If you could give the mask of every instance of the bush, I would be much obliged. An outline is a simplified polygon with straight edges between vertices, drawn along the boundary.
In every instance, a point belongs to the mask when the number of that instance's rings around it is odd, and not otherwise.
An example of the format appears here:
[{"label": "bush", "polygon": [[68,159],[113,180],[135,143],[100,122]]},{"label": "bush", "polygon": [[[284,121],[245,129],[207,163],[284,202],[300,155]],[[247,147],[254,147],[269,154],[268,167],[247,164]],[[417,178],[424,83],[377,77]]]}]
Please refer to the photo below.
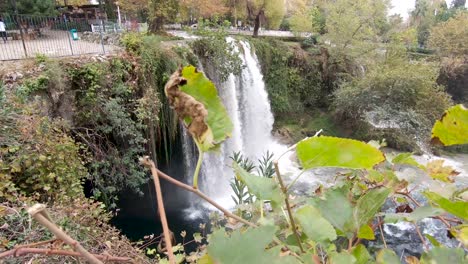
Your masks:
[{"label": "bush", "polygon": [[[386,130],[390,133],[400,130],[414,141],[414,136],[429,138],[428,134],[433,123],[443,114],[444,110],[450,106],[451,101],[441,86],[437,85],[436,81],[438,68],[428,63],[420,62],[410,62],[403,59],[393,59],[376,66],[372,69],[362,78],[356,78],[350,82],[344,83],[334,94],[335,98],[333,104],[335,112],[339,119],[346,121],[355,129],[363,121],[375,129]],[[367,136],[370,128],[364,128],[366,132],[362,132],[361,137]]]},{"label": "bush", "polygon": [[4,145],[0,152],[0,176],[2,184],[1,188],[2,196],[17,190],[24,195],[33,196],[37,196],[39,200],[46,201],[49,199],[56,200],[71,200],[79,197],[83,197],[82,181],[88,177],[87,169],[83,166],[84,162],[80,156],[80,145],[76,144],[74,140],[67,135],[63,124],[59,121],[52,121],[47,118],[42,118],[34,115],[32,116],[22,116],[13,123],[14,126],[10,132],[21,133],[15,142],[10,142]]},{"label": "bush", "polygon": [[130,53],[137,54],[140,52],[141,47],[143,43],[143,35],[140,33],[135,33],[131,32],[133,33],[127,33],[123,35],[120,41],[121,43],[124,47],[126,51]]},{"label": "bush", "polygon": [[262,68],[264,79],[271,103],[272,109],[276,116],[282,113],[302,111],[306,108],[313,108],[320,105],[324,95],[319,68],[314,59],[309,53],[296,46],[289,46],[282,42],[270,39],[249,39],[253,45]]},{"label": "bush", "polygon": [[[239,53],[232,44],[227,42],[226,38],[228,35],[226,29],[227,29],[226,25],[218,26],[216,22],[205,24],[208,22],[200,22],[198,31],[196,33],[202,36],[202,37],[190,43],[191,48],[193,49],[194,53],[198,55],[200,59],[205,60],[216,70],[220,77],[221,81],[226,81],[230,74],[240,74],[243,66],[242,61],[239,56]],[[207,28],[212,27],[211,30]]]}]

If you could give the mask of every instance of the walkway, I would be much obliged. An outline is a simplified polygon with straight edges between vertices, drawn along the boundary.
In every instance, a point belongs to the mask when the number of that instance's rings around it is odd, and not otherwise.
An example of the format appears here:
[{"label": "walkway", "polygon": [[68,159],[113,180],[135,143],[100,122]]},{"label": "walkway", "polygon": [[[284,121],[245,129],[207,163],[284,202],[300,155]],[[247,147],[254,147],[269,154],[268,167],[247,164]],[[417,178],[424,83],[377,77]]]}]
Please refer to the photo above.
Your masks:
[{"label": "walkway", "polygon": [[[5,44],[0,39],[0,61],[5,60],[14,60],[28,58],[26,57],[33,58],[38,54],[42,54],[51,57],[56,57],[98,53],[103,53],[103,48],[100,44],[88,42],[80,40],[72,41],[74,40],[69,40],[69,31],[47,30],[42,30],[40,38],[33,40],[25,40],[26,52],[25,51],[21,40],[11,40],[11,37]],[[104,45],[104,49],[106,53],[120,49],[118,47],[109,45]]]}]

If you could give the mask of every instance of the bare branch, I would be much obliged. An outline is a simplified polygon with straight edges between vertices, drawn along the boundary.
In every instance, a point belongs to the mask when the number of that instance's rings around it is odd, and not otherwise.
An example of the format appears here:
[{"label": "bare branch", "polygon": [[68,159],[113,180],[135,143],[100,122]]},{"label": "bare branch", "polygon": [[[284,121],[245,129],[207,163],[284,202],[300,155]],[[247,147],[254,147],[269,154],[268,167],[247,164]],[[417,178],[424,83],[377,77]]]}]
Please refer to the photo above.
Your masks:
[{"label": "bare branch", "polygon": [[285,186],[281,177],[277,161],[275,161],[274,164],[277,177],[282,191],[285,196],[285,202],[290,220],[292,232],[293,232],[295,236],[302,253],[305,253],[304,249],[302,245],[301,240],[297,232],[297,231],[291,208],[289,201],[287,190]]},{"label": "bare branch", "polygon": [[157,198],[158,208],[161,221],[163,228],[164,238],[166,243],[166,247],[168,255],[169,261],[172,264],[176,263],[174,254],[172,250],[172,241],[167,221],[162,194],[159,178],[156,167],[155,163],[151,160],[150,160],[148,156],[143,157],[145,158],[140,159],[140,163],[145,166],[151,169],[152,176],[154,181]]},{"label": "bare branch", "polygon": [[232,218],[236,220],[252,227],[257,227],[257,225],[246,220],[232,213],[220,205],[203,193],[194,187],[181,182],[162,172],[156,168],[154,168],[156,173],[163,179],[181,188],[193,193],[197,195],[215,207],[219,210],[223,212],[226,217]]},{"label": "bare branch", "polygon": [[[0,259],[10,256],[18,257],[24,255],[31,254],[54,255],[58,255],[78,257],[82,256],[81,253],[67,250],[59,250],[43,248],[36,248],[20,247],[0,253]],[[108,255],[103,255],[93,254],[94,257],[100,260],[107,261],[114,261],[131,262],[131,259],[126,257],[116,257]],[[101,261],[98,262],[102,263]]]},{"label": "bare branch", "polygon": [[[41,204],[36,204],[28,209],[28,213],[37,221],[42,225],[51,231],[55,236],[63,241],[79,252],[81,256],[87,259],[90,263],[95,264],[102,264],[102,262],[89,252],[81,246],[79,242],[73,239],[67,235],[64,231],[60,229],[52,222],[50,218],[47,214],[45,210],[45,205]],[[22,249],[17,249],[20,250]]]}]

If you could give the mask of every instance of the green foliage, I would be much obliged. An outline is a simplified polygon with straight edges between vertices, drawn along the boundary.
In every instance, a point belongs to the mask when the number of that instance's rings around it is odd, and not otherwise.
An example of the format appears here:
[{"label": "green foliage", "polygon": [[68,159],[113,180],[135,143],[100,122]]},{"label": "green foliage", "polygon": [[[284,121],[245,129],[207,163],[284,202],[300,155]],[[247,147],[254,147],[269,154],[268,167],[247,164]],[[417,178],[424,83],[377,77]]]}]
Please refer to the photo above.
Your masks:
[{"label": "green foliage", "polygon": [[140,33],[129,32],[129,33],[124,34],[120,40],[121,43],[124,47],[127,52],[135,54],[138,54],[141,50],[143,43],[143,35]]},{"label": "green foliage", "polygon": [[[82,110],[76,113],[76,128],[75,132],[80,140],[89,148],[95,161],[87,166],[91,173],[91,180],[95,186],[93,193],[95,197],[104,201],[110,208],[114,208],[118,192],[127,188],[136,192],[142,193],[139,189],[140,185],[146,182],[147,178],[137,160],[145,151],[144,147],[147,141],[144,134],[146,128],[143,112],[151,113],[155,110],[143,111],[140,104],[135,104],[135,97],[138,88],[131,85],[136,74],[131,62],[123,59],[114,59],[108,64],[88,64],[69,70],[73,87],[76,91],[75,99],[77,107]],[[104,135],[108,140],[101,140]]]},{"label": "green foliage", "polygon": [[53,200],[72,200],[83,196],[82,181],[88,177],[88,173],[86,169],[83,165],[84,162],[80,156],[81,148],[66,134],[66,130],[60,122],[55,122],[45,118],[41,118],[33,116],[22,120],[17,120],[15,130],[22,132],[17,142],[4,146],[0,151],[0,175],[2,183],[0,196],[6,196],[16,190],[25,195],[30,196],[35,196],[42,201]]},{"label": "green foliage", "polygon": [[446,146],[461,144],[468,144],[468,139],[466,136],[468,133],[468,110],[463,107],[463,105],[456,105],[446,111],[442,118],[436,122],[432,130],[432,137],[433,141],[439,142]]},{"label": "green foliage", "polygon": [[389,223],[394,223],[400,221],[414,222],[415,223],[425,218],[437,216],[442,214],[443,212],[441,209],[432,207],[433,206],[422,206],[424,207],[419,207],[412,212],[413,213],[405,214],[386,214],[385,221]]},{"label": "green foliage", "polygon": [[421,257],[421,264],[427,264],[431,263],[431,264],[454,263],[466,263],[466,261],[465,252],[460,248],[452,248],[436,247],[429,252],[425,252]]},{"label": "green foliage", "polygon": [[273,206],[278,207],[282,204],[283,198],[279,187],[277,183],[273,179],[269,178],[256,176],[249,173],[239,166],[238,164],[234,162],[233,167],[237,177],[247,186],[249,191],[256,197],[261,200],[270,200]]},{"label": "green foliage", "polygon": [[295,216],[298,222],[301,226],[304,232],[310,240],[319,242],[326,241],[334,241],[337,237],[335,230],[331,224],[324,218],[322,217],[320,212],[315,208],[309,205],[308,205],[301,208],[295,212]]},{"label": "green foliage", "polygon": [[177,15],[179,7],[179,1],[173,0],[148,0],[148,13],[150,21],[150,32],[157,32],[162,30],[164,25],[169,22],[174,20]]},{"label": "green foliage", "polygon": [[452,18],[446,22],[441,23],[434,27],[430,29],[429,47],[437,50],[440,55],[445,56],[449,56],[464,57],[468,56],[468,49],[466,44],[468,40],[468,12],[460,12],[453,18]]},{"label": "green foliage", "polygon": [[290,19],[291,28],[297,32],[307,32],[324,34],[326,25],[326,17],[323,9],[321,9],[317,6],[305,6],[293,14],[293,15]]},{"label": "green foliage", "polygon": [[338,138],[322,136],[323,137],[315,137],[304,140],[298,143],[296,150],[297,150],[297,155],[304,169],[309,169],[319,167],[338,167],[358,169],[365,168],[369,169],[381,162],[385,160],[383,154],[377,149],[372,146],[356,140]]},{"label": "green foliage", "polygon": [[392,250],[386,249],[381,249],[377,254],[376,259],[376,263],[379,264],[399,264],[401,263],[397,255]]},{"label": "green foliage", "polygon": [[[235,40],[233,44],[226,41],[227,33],[227,28],[225,24],[218,26],[215,22],[201,21],[199,24],[199,28],[196,33],[202,36],[202,37],[190,43],[190,46],[205,65],[208,64],[220,75],[220,81],[226,81],[230,74],[240,74],[243,66],[238,51],[234,45]],[[211,26],[216,28],[206,28]]]},{"label": "green foliage", "polygon": [[383,0],[360,0],[356,1],[352,0],[340,0],[331,2],[326,5],[326,33],[322,39],[327,41],[331,54],[336,62],[342,64],[349,60],[357,61],[363,63],[368,56],[378,47],[379,37],[379,28],[387,21],[386,17],[386,13],[389,7],[389,1]]},{"label": "green foliage", "polygon": [[424,194],[429,200],[432,203],[450,213],[466,221],[468,221],[468,202],[462,200],[458,200],[452,201],[434,192],[428,191],[424,192]]},{"label": "green foliage", "polygon": [[[258,171],[258,175],[262,176],[263,177],[271,178],[274,176],[275,172],[274,166],[273,163],[273,153],[267,151],[262,158],[263,159],[258,160],[259,163],[257,171]],[[249,172],[248,170],[245,171]]]},{"label": "green foliage", "polygon": [[[55,7],[55,1],[51,0],[15,0],[17,6],[18,14],[26,15],[39,16],[52,16],[50,17],[57,16],[58,12]],[[8,10],[12,15],[15,11],[13,3],[10,1],[8,6]]]},{"label": "green foliage", "polygon": [[398,56],[393,58],[389,57],[387,61],[370,69],[363,78],[355,78],[351,82],[345,83],[334,93],[335,99],[333,103],[337,117],[346,122],[357,131],[359,127],[363,128],[365,136],[354,135],[363,138],[369,138],[369,134],[378,133],[379,138],[386,138],[390,146],[409,145],[408,149],[417,148],[412,139],[416,136],[426,141],[433,123],[450,105],[451,101],[441,86],[437,85],[436,81],[438,69],[429,63],[411,62]]},{"label": "green foliage", "polygon": [[[230,184],[231,188],[236,196],[231,196],[236,205],[253,203],[254,196],[250,193],[248,189],[246,184],[238,177],[234,177]],[[244,170],[249,173],[256,167],[249,159],[245,157],[239,152],[235,152],[230,158]]]},{"label": "green foliage", "polygon": [[318,65],[311,54],[303,50],[297,46],[289,46],[284,43],[274,39],[249,39],[260,62],[273,113],[277,116],[283,113],[291,113],[304,111],[304,109],[326,105],[327,100],[325,94],[326,89],[323,84]]},{"label": "green foliage", "polygon": [[38,53],[35,56],[35,61],[37,64],[44,63],[48,61],[48,57],[44,54]]},{"label": "green foliage", "polygon": [[210,236],[209,241],[210,243],[207,249],[211,261],[204,263],[224,263],[228,264],[251,263],[279,263],[285,264],[288,263],[299,263],[289,256],[283,257],[278,257],[279,253],[279,248],[273,248],[269,250],[264,250],[272,241],[275,235],[276,227],[272,226],[265,226],[254,229],[250,229],[244,232],[239,231],[235,231],[227,238],[223,230],[217,230]]}]

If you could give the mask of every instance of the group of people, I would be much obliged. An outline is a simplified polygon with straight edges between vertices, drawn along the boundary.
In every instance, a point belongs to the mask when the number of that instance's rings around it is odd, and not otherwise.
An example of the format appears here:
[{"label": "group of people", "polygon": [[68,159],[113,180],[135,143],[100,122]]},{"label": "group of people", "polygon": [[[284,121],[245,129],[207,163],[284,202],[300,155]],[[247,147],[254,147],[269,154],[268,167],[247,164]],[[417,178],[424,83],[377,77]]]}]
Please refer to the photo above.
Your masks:
[{"label": "group of people", "polygon": [[5,44],[7,41],[7,40],[6,26],[2,18],[0,18],[0,36],[3,40]]}]

